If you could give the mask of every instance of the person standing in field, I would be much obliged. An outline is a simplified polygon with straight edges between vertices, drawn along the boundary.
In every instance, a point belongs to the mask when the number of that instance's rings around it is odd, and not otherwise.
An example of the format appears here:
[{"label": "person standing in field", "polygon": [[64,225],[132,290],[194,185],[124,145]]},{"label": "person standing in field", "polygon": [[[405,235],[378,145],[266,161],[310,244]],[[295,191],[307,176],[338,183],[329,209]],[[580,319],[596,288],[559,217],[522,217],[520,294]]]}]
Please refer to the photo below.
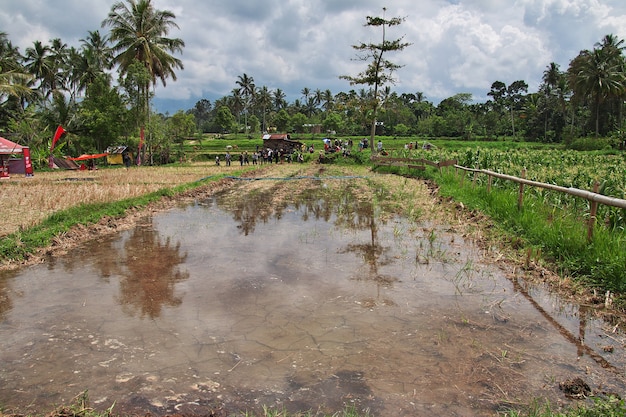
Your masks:
[{"label": "person standing in field", "polygon": [[125,150],[122,154],[123,163],[124,163],[126,169],[128,169],[130,167],[131,163],[131,159],[127,150]]}]

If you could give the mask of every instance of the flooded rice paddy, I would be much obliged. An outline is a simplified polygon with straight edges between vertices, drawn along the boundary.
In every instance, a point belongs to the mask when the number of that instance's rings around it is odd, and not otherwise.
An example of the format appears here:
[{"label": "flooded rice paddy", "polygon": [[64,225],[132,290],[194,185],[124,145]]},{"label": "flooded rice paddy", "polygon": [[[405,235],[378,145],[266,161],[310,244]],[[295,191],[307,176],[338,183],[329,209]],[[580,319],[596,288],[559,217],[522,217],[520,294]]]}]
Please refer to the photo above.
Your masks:
[{"label": "flooded rice paddy", "polygon": [[528,287],[514,269],[488,261],[483,249],[467,236],[432,220],[391,215],[382,208],[384,197],[367,201],[353,197],[347,179],[342,192],[326,193],[324,181],[312,181],[308,189],[278,205],[275,200],[279,185],[255,191],[240,187],[158,214],[148,215],[131,230],[88,242],[63,256],[55,257],[45,263],[0,275],[0,407],[28,412],[48,410],[87,390],[93,406],[104,410],[115,403],[114,411],[158,414],[258,411],[265,405],[291,410],[339,411],[349,404],[376,415],[415,416],[488,416],[538,397],[568,402],[558,384],[580,377],[597,393],[616,392],[623,396],[626,365],[622,336],[608,323],[595,320],[581,307],[568,304],[540,288]]}]

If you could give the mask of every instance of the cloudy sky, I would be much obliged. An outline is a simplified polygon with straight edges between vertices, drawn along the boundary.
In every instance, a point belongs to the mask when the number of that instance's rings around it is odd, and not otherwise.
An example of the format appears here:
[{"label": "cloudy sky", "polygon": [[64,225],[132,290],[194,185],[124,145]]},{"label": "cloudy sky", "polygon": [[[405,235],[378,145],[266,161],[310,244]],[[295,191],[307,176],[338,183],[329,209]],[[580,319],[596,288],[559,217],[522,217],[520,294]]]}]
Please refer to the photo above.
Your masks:
[{"label": "cloudy sky", "polygon": [[[245,74],[253,78],[256,85],[285,91],[290,102],[301,97],[302,88],[330,90],[334,93],[362,88],[339,79],[339,75],[354,75],[364,68],[364,63],[357,61],[351,45],[363,42],[380,42],[381,32],[364,26],[366,16],[380,16],[386,6],[386,17],[405,17],[404,23],[388,30],[388,40],[402,37],[413,45],[403,51],[389,54],[388,59],[403,66],[395,75],[398,82],[391,88],[398,92],[423,92],[427,100],[436,103],[457,93],[472,93],[476,102],[484,101],[492,83],[497,80],[508,84],[519,79],[527,81],[531,92],[536,91],[545,68],[553,61],[566,71],[570,61],[583,49],[590,49],[608,33],[626,40],[626,0],[389,0],[385,3],[378,0],[151,0],[157,9],[173,11],[180,29],[171,32],[168,36],[182,38],[186,45],[181,57],[185,69],[177,72],[178,79],[157,87],[155,104],[158,110],[172,112],[189,109],[201,98],[214,100],[230,93],[240,75]],[[67,45],[76,46],[93,30],[108,31],[100,26],[115,0],[8,0],[8,7],[0,8],[0,28],[22,52],[36,40],[47,41],[60,37]]]}]

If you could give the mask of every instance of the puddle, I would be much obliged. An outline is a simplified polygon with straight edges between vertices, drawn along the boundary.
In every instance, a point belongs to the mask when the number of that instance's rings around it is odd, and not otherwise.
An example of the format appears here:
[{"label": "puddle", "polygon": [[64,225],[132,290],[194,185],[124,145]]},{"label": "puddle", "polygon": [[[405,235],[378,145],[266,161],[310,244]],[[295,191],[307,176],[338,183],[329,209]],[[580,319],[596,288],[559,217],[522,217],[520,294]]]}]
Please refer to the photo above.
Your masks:
[{"label": "puddle", "polygon": [[0,407],[43,412],[87,390],[94,407],[105,409],[114,403],[116,412],[207,413],[209,409],[259,411],[264,404],[289,410],[338,411],[348,403],[377,415],[492,415],[512,404],[526,403],[537,397],[566,400],[558,383],[578,376],[596,392],[624,392],[625,361],[622,335],[539,288],[530,288],[493,266],[482,262],[480,248],[451,230],[387,215],[376,205],[353,198],[348,188],[339,198],[326,199],[320,183],[287,204],[274,201],[278,187],[250,192],[239,189],[147,218],[133,229],[83,246],[47,263],[0,275]]}]

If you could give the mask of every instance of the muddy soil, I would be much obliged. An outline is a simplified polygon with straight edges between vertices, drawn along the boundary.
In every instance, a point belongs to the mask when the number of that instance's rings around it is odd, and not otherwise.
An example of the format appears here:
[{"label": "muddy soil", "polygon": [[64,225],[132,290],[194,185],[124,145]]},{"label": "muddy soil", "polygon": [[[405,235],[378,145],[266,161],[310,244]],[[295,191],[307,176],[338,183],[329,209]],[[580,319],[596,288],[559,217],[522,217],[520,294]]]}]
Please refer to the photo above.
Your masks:
[{"label": "muddy soil", "polygon": [[[541,397],[563,405],[595,394],[624,393],[624,336],[597,304],[575,303],[568,285],[534,262],[516,263],[509,252],[488,239],[483,232],[488,220],[437,199],[428,186],[416,180],[367,172],[315,166],[283,165],[250,173],[247,178],[223,180],[129,216],[123,221],[108,219],[91,228],[80,228],[60,239],[33,263],[0,274],[0,405],[22,412],[44,411],[88,389],[95,406],[129,413],[226,415],[237,410],[262,410],[262,405],[333,413],[348,404],[379,415],[490,415]],[[562,296],[539,282],[539,278],[561,284]]]}]

